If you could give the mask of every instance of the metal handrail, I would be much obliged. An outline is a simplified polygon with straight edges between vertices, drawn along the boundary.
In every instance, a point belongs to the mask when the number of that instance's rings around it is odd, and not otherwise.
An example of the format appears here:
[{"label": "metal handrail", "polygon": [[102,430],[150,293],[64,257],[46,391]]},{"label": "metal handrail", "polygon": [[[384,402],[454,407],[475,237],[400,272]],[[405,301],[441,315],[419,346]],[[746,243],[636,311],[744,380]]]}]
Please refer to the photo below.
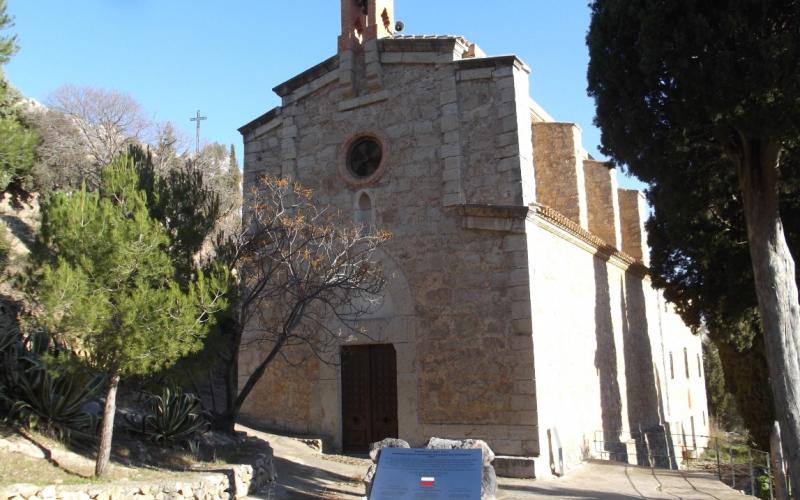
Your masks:
[{"label": "metal handrail", "polygon": [[701,435],[693,435],[682,433],[667,433],[662,427],[647,431],[594,431],[594,454],[602,459],[635,463],[653,468],[703,470],[715,470],[718,478],[735,489],[744,491],[754,496],[758,496],[756,478],[768,476],[769,498],[773,499],[773,477],[769,453],[727,440],[720,440],[719,436]]}]

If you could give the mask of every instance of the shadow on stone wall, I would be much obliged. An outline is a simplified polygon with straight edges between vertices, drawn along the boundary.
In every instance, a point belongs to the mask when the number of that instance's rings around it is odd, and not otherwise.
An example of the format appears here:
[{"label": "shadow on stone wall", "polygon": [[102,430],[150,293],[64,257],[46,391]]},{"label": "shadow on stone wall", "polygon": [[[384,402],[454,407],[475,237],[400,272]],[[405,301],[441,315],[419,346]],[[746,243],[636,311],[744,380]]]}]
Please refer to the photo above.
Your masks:
[{"label": "shadow on stone wall", "polygon": [[625,445],[620,441],[620,434],[623,427],[621,397],[618,378],[617,351],[614,336],[614,329],[612,321],[607,260],[600,255],[596,255],[593,262],[594,266],[595,290],[595,326],[596,342],[595,365],[598,375],[600,387],[603,450],[607,452],[609,460],[627,461],[627,454]]},{"label": "shadow on stone wall", "polygon": [[665,418],[667,410],[662,391],[662,382],[657,371],[654,366],[656,389],[656,394],[658,402],[659,419],[660,425],[651,428],[646,431],[648,436],[649,442],[650,453],[652,457],[653,465],[663,468],[677,469],[679,461],[675,455],[674,443],[670,425]]},{"label": "shadow on stone wall", "polygon": [[655,376],[646,305],[642,278],[629,270],[625,275],[625,285],[621,295],[621,303],[623,322],[622,326],[628,413],[628,424],[636,443],[636,460],[639,465],[648,465],[648,450],[649,442],[645,441],[648,430],[661,428],[661,416],[658,393]]}]

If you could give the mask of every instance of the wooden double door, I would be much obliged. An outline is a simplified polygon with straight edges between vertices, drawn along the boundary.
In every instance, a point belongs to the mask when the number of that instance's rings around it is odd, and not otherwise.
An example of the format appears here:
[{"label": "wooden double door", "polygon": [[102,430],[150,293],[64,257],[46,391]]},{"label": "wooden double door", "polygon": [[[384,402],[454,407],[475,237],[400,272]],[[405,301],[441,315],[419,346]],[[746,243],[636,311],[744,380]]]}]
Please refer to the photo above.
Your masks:
[{"label": "wooden double door", "polygon": [[398,437],[396,354],[391,344],[347,346],[342,348],[341,359],[343,443],[343,450],[351,452],[368,452],[370,444],[388,437]]}]

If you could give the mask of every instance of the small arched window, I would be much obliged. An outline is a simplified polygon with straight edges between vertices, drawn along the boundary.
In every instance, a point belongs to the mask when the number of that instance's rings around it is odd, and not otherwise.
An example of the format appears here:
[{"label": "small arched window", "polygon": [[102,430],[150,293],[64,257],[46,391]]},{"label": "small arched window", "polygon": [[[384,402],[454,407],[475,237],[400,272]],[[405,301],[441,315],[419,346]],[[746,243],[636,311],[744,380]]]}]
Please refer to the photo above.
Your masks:
[{"label": "small arched window", "polygon": [[355,223],[362,228],[363,231],[370,232],[374,225],[374,213],[371,198],[367,192],[361,192],[356,195],[355,210]]}]

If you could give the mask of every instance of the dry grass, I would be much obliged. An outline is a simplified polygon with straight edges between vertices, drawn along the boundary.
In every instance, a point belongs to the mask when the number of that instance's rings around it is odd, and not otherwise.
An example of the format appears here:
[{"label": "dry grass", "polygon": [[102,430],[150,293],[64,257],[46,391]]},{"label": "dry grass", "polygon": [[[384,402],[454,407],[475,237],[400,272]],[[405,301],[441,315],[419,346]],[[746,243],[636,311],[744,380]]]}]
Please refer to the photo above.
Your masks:
[{"label": "dry grass", "polygon": [[[179,448],[160,447],[150,443],[144,443],[122,433],[116,436],[111,466],[107,475],[99,479],[93,477],[94,467],[94,450],[79,450],[71,449],[54,439],[39,434],[25,432],[38,448],[48,450],[48,458],[33,458],[22,453],[0,450],[0,487],[16,483],[27,483],[36,485],[101,483],[125,481],[144,482],[174,480],[187,471],[210,468],[221,463],[236,463],[254,450],[245,444],[231,447],[230,451],[221,450],[215,462],[207,460],[198,460],[190,453]],[[0,438],[20,439],[20,435],[13,430],[0,425]],[[203,455],[214,457],[215,450],[207,450]]]}]

